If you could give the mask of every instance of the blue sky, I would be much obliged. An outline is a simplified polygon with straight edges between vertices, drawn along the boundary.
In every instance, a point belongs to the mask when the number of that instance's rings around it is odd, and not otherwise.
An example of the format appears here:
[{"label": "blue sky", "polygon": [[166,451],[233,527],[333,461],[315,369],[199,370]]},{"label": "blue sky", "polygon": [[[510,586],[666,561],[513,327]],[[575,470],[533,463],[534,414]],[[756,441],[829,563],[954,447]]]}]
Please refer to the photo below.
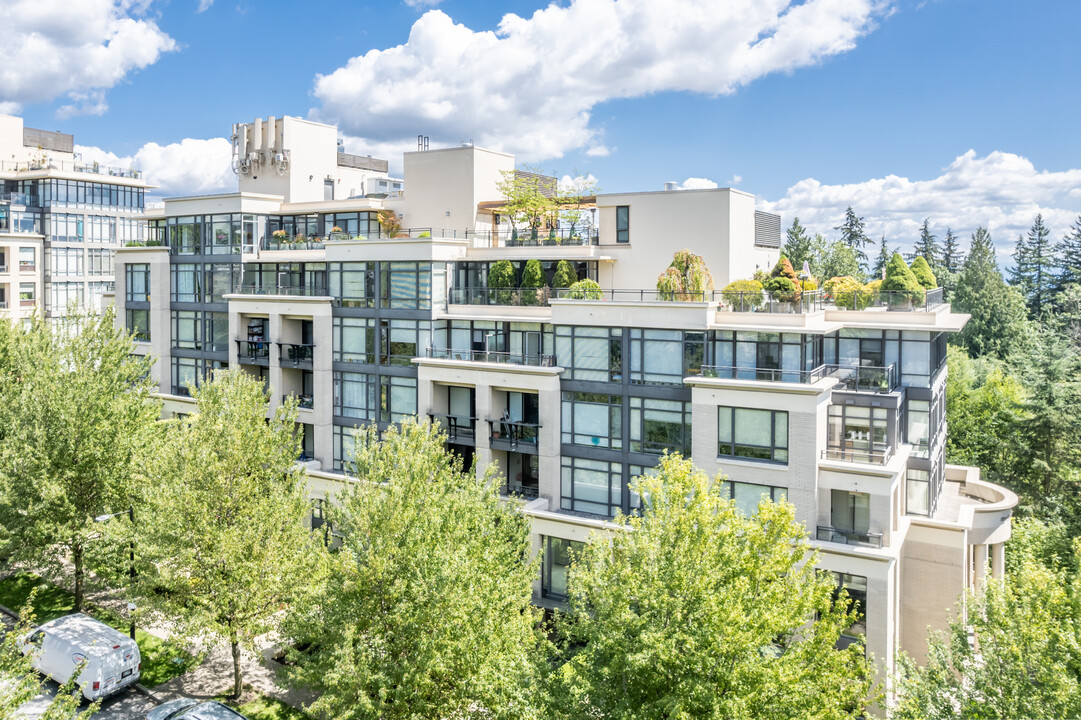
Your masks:
[{"label": "blue sky", "polygon": [[940,236],[948,225],[966,236],[979,224],[988,224],[1004,251],[1041,211],[1059,237],[1081,212],[1081,96],[1076,28],[1081,26],[1081,2],[991,0],[729,0],[571,0],[552,6],[523,2],[281,2],[258,0],[79,0],[0,0],[0,8],[19,41],[0,49],[0,111],[20,113],[30,126],[73,132],[85,155],[140,165],[167,195],[223,189],[232,183],[222,140],[233,123],[271,114],[298,115],[340,124],[349,150],[387,157],[394,167],[422,132],[437,146],[467,140],[516,152],[521,160],[553,172],[593,174],[604,191],[654,190],[668,180],[695,186],[732,185],[756,194],[762,205],[829,235],[848,203],[866,218],[870,234],[907,249],[925,216]]}]

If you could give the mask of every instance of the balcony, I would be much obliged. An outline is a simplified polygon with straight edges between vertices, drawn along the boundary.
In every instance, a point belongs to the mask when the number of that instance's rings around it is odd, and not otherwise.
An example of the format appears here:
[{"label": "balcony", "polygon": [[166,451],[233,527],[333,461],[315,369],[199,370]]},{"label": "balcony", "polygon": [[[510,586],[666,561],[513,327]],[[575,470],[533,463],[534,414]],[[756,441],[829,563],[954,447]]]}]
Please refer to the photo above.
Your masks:
[{"label": "balcony", "polygon": [[19,302],[19,306],[25,308],[32,307],[36,307],[36,300],[33,298],[20,298]]},{"label": "balcony", "polygon": [[776,382],[808,384],[813,383],[829,375],[831,366],[823,365],[809,371],[737,366],[702,365],[701,370],[701,377],[706,378],[723,379],[754,380]]},{"label": "balcony", "polygon": [[238,363],[245,364],[269,366],[269,353],[270,343],[263,341],[257,341],[237,340],[238,352]]},{"label": "balcony", "polygon": [[322,285],[310,286],[292,286],[270,287],[241,285],[234,289],[233,294],[259,296],[277,296],[317,297],[328,296],[328,288]]},{"label": "balcony", "polygon": [[893,392],[898,386],[898,376],[894,364],[886,366],[851,366],[833,365],[823,366],[829,368],[829,376],[838,380],[843,390],[855,392],[888,393]]},{"label": "balcony", "polygon": [[8,271],[8,267],[6,263],[0,263],[0,273],[7,273]]},{"label": "balcony", "polygon": [[484,231],[467,234],[467,238],[472,237],[474,248],[521,247],[573,247],[595,245],[599,245],[599,234],[597,228],[577,228],[560,228],[545,230],[541,229],[533,230],[528,228],[520,230],[511,228],[492,231]]},{"label": "balcony", "polygon": [[455,444],[475,445],[476,433],[476,417],[460,416],[430,413],[429,417],[432,422],[438,422],[447,434],[447,442]]},{"label": "balcony", "polygon": [[883,533],[842,529],[829,526],[817,526],[816,538],[820,541],[876,548],[882,548]]},{"label": "balcony", "polygon": [[0,310],[3,310],[8,308],[8,302],[5,300],[0,300]]},{"label": "balcony", "polygon": [[261,249],[270,251],[287,250],[315,250],[325,248],[325,243],[321,238],[315,237],[309,238],[302,235],[292,238],[284,236],[267,238],[263,238],[261,242]]},{"label": "balcony", "polygon": [[537,450],[539,430],[541,426],[539,423],[505,420],[489,420],[491,427],[490,448],[532,454],[536,454]]},{"label": "balcony", "polygon": [[428,347],[426,353],[427,358],[439,359],[508,364],[541,367],[555,367],[555,359],[553,355],[513,353],[477,350],[463,350]]},{"label": "balcony", "polygon": [[313,396],[309,394],[286,394],[282,396],[282,403],[287,402],[289,398],[297,398],[297,407],[300,409],[305,409],[310,410],[314,408]]},{"label": "balcony", "polygon": [[315,346],[314,344],[298,344],[282,343],[278,342],[280,364],[284,367],[304,368],[311,369]]},{"label": "balcony", "polygon": [[0,161],[0,170],[9,171],[24,171],[47,170],[51,169],[74,172],[93,174],[132,179],[140,179],[141,171],[128,168],[122,168],[107,166],[96,162],[88,163],[77,163],[51,159],[35,160],[21,162],[7,161]]},{"label": "balcony", "polygon": [[883,465],[887,464],[893,456],[892,446],[882,443],[873,443],[870,449],[837,448],[833,447],[823,450],[821,454],[822,459],[866,464]]}]

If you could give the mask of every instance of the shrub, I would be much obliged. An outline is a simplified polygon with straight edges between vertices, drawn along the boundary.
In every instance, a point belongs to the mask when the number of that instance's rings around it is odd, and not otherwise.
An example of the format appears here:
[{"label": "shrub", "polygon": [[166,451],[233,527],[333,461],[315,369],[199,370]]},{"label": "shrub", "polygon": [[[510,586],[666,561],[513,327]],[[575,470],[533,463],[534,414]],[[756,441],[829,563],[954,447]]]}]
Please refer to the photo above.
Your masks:
[{"label": "shrub", "polygon": [[417,237],[420,238],[431,238],[431,232],[429,231],[424,231],[419,233]]},{"label": "shrub", "polygon": [[522,303],[526,305],[534,305],[538,303],[538,296],[535,290],[544,286],[544,273],[540,261],[536,259],[532,259],[527,262],[522,274],[521,287],[523,288]]},{"label": "shrub", "polygon": [[924,295],[924,290],[920,283],[899,253],[894,253],[886,267],[885,277],[881,286],[881,291],[890,293],[890,304],[902,304],[908,302],[922,302]]},{"label": "shrub", "polygon": [[807,279],[802,281],[802,290],[807,291],[814,291],[818,290],[818,286],[817,282],[813,279]]},{"label": "shrub", "polygon": [[564,296],[569,299],[577,299],[598,300],[603,299],[603,290],[597,282],[589,279],[583,279],[572,284]]},{"label": "shrub", "polygon": [[576,272],[572,264],[565,260],[561,260],[558,264],[555,271],[552,284],[556,288],[568,288],[578,280]]},{"label": "shrub", "polygon": [[[500,260],[491,267],[488,274],[488,288],[515,288],[516,276],[514,267],[508,260]],[[512,297],[512,293],[508,292],[497,292],[498,301],[501,305],[509,303]]]},{"label": "shrub", "polygon": [[910,266],[911,271],[921,286],[926,290],[933,289],[938,286],[936,278],[930,266],[923,256],[917,256]]},{"label": "shrub", "polygon": [[832,299],[837,307],[850,310],[861,310],[867,307],[872,296],[859,281],[850,276],[841,276],[831,278],[822,286],[828,298]]},{"label": "shrub", "polygon": [[714,290],[714,281],[702,257],[694,254],[687,250],[681,250],[676,252],[668,269],[658,277],[657,288],[663,300],[700,301],[705,299],[705,294]]},{"label": "shrub", "polygon": [[778,261],[771,272],[770,276],[763,284],[763,288],[772,294],[772,299],[781,302],[793,302],[798,301],[800,297],[801,283],[787,256],[781,255]]},{"label": "shrub", "polygon": [[385,236],[391,238],[397,237],[402,230],[402,226],[396,212],[392,210],[383,210],[378,213],[377,218]]},{"label": "shrub", "polygon": [[730,282],[722,291],[722,300],[726,305],[738,310],[749,308],[757,309],[762,306],[764,300],[762,292],[763,286],[760,281],[743,279]]}]

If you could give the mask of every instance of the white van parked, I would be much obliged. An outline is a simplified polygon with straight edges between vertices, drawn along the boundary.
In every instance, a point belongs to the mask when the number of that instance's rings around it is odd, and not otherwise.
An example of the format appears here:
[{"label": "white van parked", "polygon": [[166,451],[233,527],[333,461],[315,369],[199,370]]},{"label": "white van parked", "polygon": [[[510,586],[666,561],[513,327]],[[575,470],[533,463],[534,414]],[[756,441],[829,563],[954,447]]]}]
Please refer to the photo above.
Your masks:
[{"label": "white van parked", "polygon": [[76,682],[86,699],[92,701],[118,692],[136,683],[140,679],[141,658],[137,644],[126,635],[103,623],[84,614],[72,614],[43,624],[25,635],[22,646],[23,654],[31,656],[33,665],[36,670],[62,684],[66,683],[80,665],[84,664]]}]

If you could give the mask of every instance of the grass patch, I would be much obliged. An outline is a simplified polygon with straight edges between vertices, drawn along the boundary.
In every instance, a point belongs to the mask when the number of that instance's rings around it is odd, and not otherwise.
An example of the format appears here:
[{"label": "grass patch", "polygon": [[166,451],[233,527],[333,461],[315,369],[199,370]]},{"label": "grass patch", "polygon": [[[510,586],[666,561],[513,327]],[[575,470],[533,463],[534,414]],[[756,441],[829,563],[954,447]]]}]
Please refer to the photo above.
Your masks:
[{"label": "grass patch", "polygon": [[[34,604],[35,622],[39,624],[74,612],[74,595],[32,573],[20,572],[0,580],[0,603],[18,613],[26,603],[32,590],[38,589]],[[197,665],[198,660],[172,640],[164,640],[137,628],[136,639],[142,660],[140,683],[146,687],[154,687],[183,674]],[[87,613],[127,634],[130,629],[129,622],[112,612],[91,606],[87,608]]]},{"label": "grass patch", "polygon": [[277,699],[260,694],[249,686],[245,685],[246,693],[254,693],[254,697],[241,705],[225,696],[219,696],[217,700],[239,711],[249,720],[313,720],[311,716]]}]

